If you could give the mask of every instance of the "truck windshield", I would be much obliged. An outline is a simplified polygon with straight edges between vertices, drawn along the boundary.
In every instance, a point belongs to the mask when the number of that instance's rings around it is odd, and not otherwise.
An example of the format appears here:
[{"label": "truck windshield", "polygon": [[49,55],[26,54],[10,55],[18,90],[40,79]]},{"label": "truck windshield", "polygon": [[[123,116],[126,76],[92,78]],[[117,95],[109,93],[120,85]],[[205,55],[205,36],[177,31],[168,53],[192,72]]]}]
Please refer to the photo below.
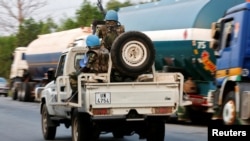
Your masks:
[{"label": "truck windshield", "polygon": [[64,56],[61,56],[57,70],[56,75],[56,77],[59,76],[63,75],[63,71],[65,62],[65,59],[66,55],[62,55]]}]

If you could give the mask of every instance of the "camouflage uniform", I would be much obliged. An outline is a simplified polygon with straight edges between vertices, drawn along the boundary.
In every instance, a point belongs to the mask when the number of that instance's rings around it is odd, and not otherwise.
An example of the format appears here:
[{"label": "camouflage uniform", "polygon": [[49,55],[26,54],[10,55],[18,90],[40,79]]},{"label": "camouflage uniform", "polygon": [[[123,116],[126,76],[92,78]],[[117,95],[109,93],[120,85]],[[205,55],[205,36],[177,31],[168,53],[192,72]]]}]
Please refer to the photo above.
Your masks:
[{"label": "camouflage uniform", "polygon": [[98,47],[93,47],[95,48],[92,48],[87,52],[88,60],[86,67],[87,68],[85,72],[83,69],[83,72],[98,73],[104,73],[108,71],[108,64],[109,56],[109,52],[106,48],[100,47],[102,48]]},{"label": "camouflage uniform", "polygon": [[112,44],[116,37],[125,32],[125,30],[124,26],[119,23],[120,22],[114,21],[107,21],[106,20],[105,25],[102,26],[97,29],[96,34],[99,38],[102,38],[101,45],[108,49],[110,51]]}]

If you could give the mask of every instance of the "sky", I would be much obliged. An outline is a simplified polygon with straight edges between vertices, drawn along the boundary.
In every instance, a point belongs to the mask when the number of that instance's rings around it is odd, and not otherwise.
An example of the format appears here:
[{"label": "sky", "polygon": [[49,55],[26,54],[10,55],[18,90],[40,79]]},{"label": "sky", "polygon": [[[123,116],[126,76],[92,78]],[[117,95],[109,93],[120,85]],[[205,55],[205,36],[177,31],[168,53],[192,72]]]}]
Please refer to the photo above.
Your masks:
[{"label": "sky", "polygon": [[[66,18],[70,18],[74,17],[76,10],[80,8],[81,5],[84,0],[47,0],[48,2],[48,4],[44,7],[38,10],[35,18],[39,20],[46,19],[49,17],[53,18],[53,20],[57,22],[61,20],[59,19]],[[130,2],[135,3],[137,3],[141,1],[148,1],[146,0],[130,0]],[[102,0],[103,7],[105,7],[107,3],[110,0]],[[97,3],[97,0],[90,0],[90,2],[94,5],[98,4]],[[120,2],[124,2],[127,0],[117,0]]]},{"label": "sky", "polygon": [[[45,20],[50,17],[51,18],[57,23],[59,24],[61,20],[61,19],[74,18],[76,10],[80,9],[80,7],[84,0],[47,0],[47,5],[41,8],[36,10],[32,15],[33,18],[38,21],[41,20]],[[148,1],[150,0],[130,0],[131,3],[136,3]],[[109,0],[101,0],[103,5],[104,8]],[[89,1],[94,5],[98,4],[97,3],[97,0],[87,0]],[[0,31],[0,36],[9,34],[8,32]],[[127,0],[117,0],[120,2],[124,2]]]}]

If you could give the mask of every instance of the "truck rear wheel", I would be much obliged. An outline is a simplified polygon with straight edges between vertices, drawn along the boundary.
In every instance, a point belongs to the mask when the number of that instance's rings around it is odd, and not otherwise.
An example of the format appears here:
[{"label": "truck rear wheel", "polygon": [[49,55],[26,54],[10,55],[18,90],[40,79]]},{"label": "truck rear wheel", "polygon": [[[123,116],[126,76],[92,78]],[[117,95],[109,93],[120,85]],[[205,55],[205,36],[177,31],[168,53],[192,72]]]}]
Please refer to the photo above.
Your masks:
[{"label": "truck rear wheel", "polygon": [[227,95],[223,104],[222,117],[223,121],[225,125],[234,125],[236,122],[236,112],[235,97],[234,91],[230,91]]},{"label": "truck rear wheel", "polygon": [[164,141],[165,133],[165,124],[164,122],[156,121],[154,122],[149,122],[147,129],[147,133],[146,135],[147,141]]},{"label": "truck rear wheel", "polygon": [[41,117],[42,121],[41,120],[42,124],[42,128],[43,136],[45,140],[51,140],[55,139],[56,132],[57,126],[49,124],[52,122],[50,118],[49,114],[47,110],[46,104],[43,104],[42,111],[42,119]]},{"label": "truck rear wheel", "polygon": [[30,91],[30,87],[29,83],[23,83],[22,87],[23,85],[23,89],[24,95],[23,93],[24,97],[23,101],[25,102],[29,102],[30,100],[30,95],[31,95]]},{"label": "truck rear wheel", "polygon": [[121,131],[113,131],[112,133],[114,138],[123,138],[124,137],[124,133]]},{"label": "truck rear wheel", "polygon": [[13,87],[11,90],[12,98],[13,100],[17,100],[18,96],[17,98],[18,93],[17,88]]},{"label": "truck rear wheel", "polygon": [[112,45],[111,50],[111,56],[112,62],[115,68],[122,74],[127,76],[136,77],[139,75],[144,73],[151,69],[155,59],[155,50],[153,44],[151,40],[148,36],[141,32],[135,31],[129,31],[122,34],[116,38]]},{"label": "truck rear wheel", "polygon": [[22,85],[22,83],[20,83],[17,91],[17,96],[19,101],[24,101],[24,93]]},{"label": "truck rear wheel", "polygon": [[88,141],[92,140],[93,136],[92,137],[93,133],[92,126],[91,127],[90,117],[87,116],[82,113],[78,113],[78,111],[76,110],[74,110],[72,118],[72,141]]}]

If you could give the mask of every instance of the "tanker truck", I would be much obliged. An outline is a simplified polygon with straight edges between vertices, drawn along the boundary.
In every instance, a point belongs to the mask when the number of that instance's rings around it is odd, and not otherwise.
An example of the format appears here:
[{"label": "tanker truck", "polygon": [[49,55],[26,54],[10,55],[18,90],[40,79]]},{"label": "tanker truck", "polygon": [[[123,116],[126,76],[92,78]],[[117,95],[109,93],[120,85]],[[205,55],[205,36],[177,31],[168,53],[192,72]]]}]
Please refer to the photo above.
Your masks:
[{"label": "tanker truck", "polygon": [[178,111],[176,114],[179,120],[195,122],[205,122],[210,121],[213,113],[214,112],[212,107],[213,103],[211,99],[212,92],[216,89],[214,82],[214,76],[216,69],[216,58],[212,50],[209,46],[211,39],[211,23],[223,16],[226,10],[232,6],[243,2],[245,0],[167,0],[162,0],[160,1],[142,4],[122,8],[118,10],[119,20],[125,27],[126,31],[134,30],[141,31],[150,37],[153,42],[156,51],[155,64],[156,71],[173,72],[180,72],[184,75],[185,81],[183,91],[185,97],[192,101],[192,105],[185,108],[180,106]]},{"label": "tanker truck", "polygon": [[26,101],[39,101],[39,92],[41,92],[40,88],[46,84],[52,79],[54,71],[57,67],[58,59],[62,51],[67,48],[71,46],[85,46],[85,42],[84,40],[87,35],[91,34],[90,27],[86,27],[82,28],[77,28],[60,32],[56,32],[48,34],[38,35],[38,38],[33,41],[26,47],[17,47],[13,54],[13,61],[11,67],[10,79],[11,81],[11,94],[13,100]]}]

